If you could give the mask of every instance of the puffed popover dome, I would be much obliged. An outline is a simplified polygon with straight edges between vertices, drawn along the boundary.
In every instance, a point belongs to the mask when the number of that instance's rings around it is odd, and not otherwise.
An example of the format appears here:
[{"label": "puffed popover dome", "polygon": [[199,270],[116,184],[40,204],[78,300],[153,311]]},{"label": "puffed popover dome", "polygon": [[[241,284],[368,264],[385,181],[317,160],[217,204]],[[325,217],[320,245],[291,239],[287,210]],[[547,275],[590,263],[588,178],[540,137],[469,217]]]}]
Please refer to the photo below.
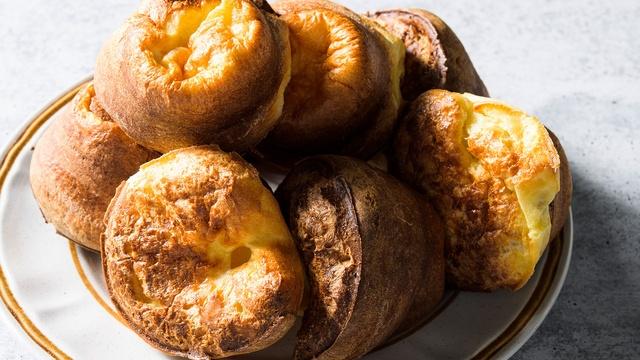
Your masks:
[{"label": "puffed popover dome", "polygon": [[400,124],[395,140],[393,166],[401,178],[412,184],[430,198],[445,222],[447,237],[447,280],[461,289],[490,291],[500,288],[518,289],[524,285],[532,275],[536,265],[551,238],[556,235],[564,222],[570,202],[571,184],[567,161],[558,142],[554,142],[550,134],[538,119],[497,100],[442,90],[430,90],[417,98]]},{"label": "puffed popover dome", "polygon": [[405,50],[401,40],[370,19],[361,16],[342,6],[323,0],[282,0],[274,3],[274,7],[289,27],[292,53],[292,74],[291,81],[286,90],[282,117],[269,137],[269,144],[277,148],[300,153],[340,153],[363,158],[369,157],[381,148],[390,137],[401,105],[400,82],[403,72]]},{"label": "puffed popover dome", "polygon": [[273,128],[281,113],[285,88],[290,78],[290,52],[287,27],[265,3],[246,0],[213,0],[191,1],[147,0],[105,44],[98,57],[95,76],[96,95],[106,110],[134,140],[147,147],[163,152],[187,146],[216,143],[225,150],[244,151],[256,145]]},{"label": "puffed popover dome", "polygon": [[106,113],[96,99],[93,84],[90,83],[82,88],[74,98],[59,114],[45,131],[35,147],[30,167],[30,182],[35,197],[46,221],[52,224],[59,233],[79,244],[93,250],[100,250],[100,236],[104,229],[103,216],[119,184],[137,171],[140,165],[160,155],[136,144]]},{"label": "puffed popover dome", "polygon": [[286,334],[293,324],[301,302],[304,284],[302,268],[290,233],[270,190],[263,185],[255,169],[235,154],[224,153],[215,147],[201,146],[176,150],[146,164],[119,188],[105,216],[106,228],[102,242],[104,272],[109,292],[116,307],[133,330],[152,345],[168,353],[197,359],[226,357],[260,350],[269,346]]}]

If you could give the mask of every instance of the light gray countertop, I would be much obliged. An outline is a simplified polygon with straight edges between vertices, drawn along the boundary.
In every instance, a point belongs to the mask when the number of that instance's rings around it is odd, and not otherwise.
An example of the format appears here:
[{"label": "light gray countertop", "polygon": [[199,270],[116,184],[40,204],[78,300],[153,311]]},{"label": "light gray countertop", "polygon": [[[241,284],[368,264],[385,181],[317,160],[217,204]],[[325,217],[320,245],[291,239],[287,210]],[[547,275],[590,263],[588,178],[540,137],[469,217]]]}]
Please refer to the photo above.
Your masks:
[{"label": "light gray countertop", "polygon": [[[517,359],[580,358],[640,358],[640,152],[640,1],[551,0],[515,1],[478,0],[438,1],[363,1],[342,1],[358,10],[392,7],[398,3],[430,9],[445,19],[462,40],[492,95],[536,115],[559,136],[569,157],[574,177],[574,199],[575,241],[571,265],[565,285],[549,316],[527,344],[515,355]],[[5,145],[16,130],[45,104],[75,83],[92,73],[96,56],[102,42],[137,5],[137,0],[82,1],[76,0],[8,2],[0,0],[0,144]],[[25,338],[0,322],[0,359],[34,359],[39,357]]]}]

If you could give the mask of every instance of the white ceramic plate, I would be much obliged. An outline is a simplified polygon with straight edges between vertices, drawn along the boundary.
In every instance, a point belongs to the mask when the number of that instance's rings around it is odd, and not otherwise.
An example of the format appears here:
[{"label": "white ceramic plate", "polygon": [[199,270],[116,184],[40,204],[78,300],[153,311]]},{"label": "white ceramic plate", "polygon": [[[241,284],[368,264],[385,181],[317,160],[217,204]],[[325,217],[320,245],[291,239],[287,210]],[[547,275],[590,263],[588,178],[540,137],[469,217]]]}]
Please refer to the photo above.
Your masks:
[{"label": "white ceramic plate", "polygon": [[[104,359],[161,359],[167,357],[151,348],[120,322],[106,294],[98,255],[80,248],[55,233],[53,227],[45,223],[31,192],[29,181],[29,167],[33,146],[50,119],[73,97],[79,87],[75,87],[53,102],[26,124],[2,155],[0,171],[0,296],[5,304],[3,313],[8,323],[31,338],[40,348],[55,358]],[[517,292],[473,293],[449,291],[440,308],[424,326],[414,333],[368,355],[366,359],[423,359],[508,358],[530,337],[550,310],[563,284],[570,261],[572,241],[572,221],[570,217],[561,236],[551,242],[533,277],[526,286]],[[274,347],[249,357],[259,359],[289,359],[292,335]],[[365,337],[367,329],[362,329]]]}]

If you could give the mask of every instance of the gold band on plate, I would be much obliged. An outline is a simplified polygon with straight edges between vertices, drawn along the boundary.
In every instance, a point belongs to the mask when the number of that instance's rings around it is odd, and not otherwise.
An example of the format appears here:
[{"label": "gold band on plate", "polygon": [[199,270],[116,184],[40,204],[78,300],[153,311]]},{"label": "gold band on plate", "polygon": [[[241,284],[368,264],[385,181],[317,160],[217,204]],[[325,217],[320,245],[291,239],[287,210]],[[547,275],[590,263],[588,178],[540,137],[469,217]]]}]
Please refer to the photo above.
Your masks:
[{"label": "gold band on plate", "polygon": [[[519,314],[501,334],[473,357],[474,360],[490,358],[496,354],[523,329],[536,312],[548,294],[558,269],[562,250],[565,239],[562,233],[559,237],[550,242],[547,258],[538,283],[528,302]],[[71,100],[80,89],[91,80],[86,80],[55,100],[35,117],[19,135],[13,144],[9,147],[0,164],[0,195],[7,176],[17,157],[27,143],[46,121]],[[53,343],[42,333],[25,313],[13,295],[0,263],[0,297],[11,314],[29,337],[55,359],[72,359]],[[78,258],[77,248],[74,243],[69,242],[69,247],[74,264],[82,282],[94,299],[110,314],[121,323],[122,317],[110,307],[97,292],[87,277]],[[453,294],[439,308],[432,318],[436,316],[451,302],[457,293]]]},{"label": "gold band on plate", "polygon": [[92,296],[101,307],[108,313],[117,320],[124,325],[128,327],[127,323],[125,321],[119,313],[118,313],[111,307],[105,301],[100,295],[91,283],[86,274],[79,259],[78,254],[78,245],[74,242],[70,240],[68,242],[71,255],[74,265],[83,284],[87,289]]},{"label": "gold band on plate", "polygon": [[525,306],[518,315],[503,332],[490,343],[481,350],[472,358],[473,360],[490,359],[496,354],[512,339],[521,331],[537,311],[546,297],[552,284],[557,272],[564,243],[564,231],[561,231],[559,236],[549,243],[547,258],[537,285]]},{"label": "gold band on plate", "polygon": [[[37,115],[15,140],[15,142],[8,149],[2,160],[0,168],[0,195],[7,176],[17,157],[20,152],[31,138],[46,121],[67,103],[72,99],[75,94],[87,83],[85,81],[57,99]],[[38,345],[55,359],[71,359],[68,355],[61,350],[46,337],[35,325],[25,313],[13,295],[0,263],[0,295],[7,308],[12,315],[28,336],[32,338]]]}]

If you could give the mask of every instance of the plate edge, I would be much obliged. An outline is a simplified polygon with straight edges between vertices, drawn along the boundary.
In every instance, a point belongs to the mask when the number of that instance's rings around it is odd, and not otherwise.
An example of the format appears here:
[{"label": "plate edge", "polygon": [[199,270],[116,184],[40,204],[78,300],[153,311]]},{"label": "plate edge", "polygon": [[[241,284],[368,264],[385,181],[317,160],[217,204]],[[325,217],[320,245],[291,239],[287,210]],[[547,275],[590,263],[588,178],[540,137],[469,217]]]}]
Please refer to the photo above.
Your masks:
[{"label": "plate edge", "polygon": [[[46,105],[18,130],[14,134],[9,142],[5,147],[2,152],[0,163],[0,194],[2,193],[5,181],[17,157],[31,138],[51,116],[58,111],[72,99],[82,86],[92,79],[88,77],[77,83],[66,91],[61,95]],[[71,359],[71,357],[61,350],[42,333],[25,313],[13,294],[0,263],[0,298],[4,302],[4,307],[26,334],[43,350],[52,357],[56,359]]]},{"label": "plate edge", "polygon": [[[557,258],[546,286],[535,305],[533,310],[528,313],[525,321],[514,329],[508,331],[523,314],[532,299],[530,297],[525,307],[499,336],[477,353],[472,359],[483,359],[508,357],[514,354],[533,334],[543,321],[555,302],[565,281],[572,253],[573,235],[573,222],[572,213],[570,213],[568,219],[569,230],[564,229],[560,239],[556,239],[555,244],[561,239],[562,243],[557,251]],[[45,106],[18,130],[4,148],[0,157],[0,195],[7,176],[20,152],[31,138],[49,118],[69,102],[79,89],[92,79],[92,76],[88,76],[66,91],[60,96]],[[55,359],[70,359],[70,357],[61,350],[44,335],[26,315],[12,293],[0,263],[0,295],[5,307],[25,333],[43,350]],[[530,320],[538,315],[541,319],[534,324],[526,335],[522,335],[522,331],[526,329]],[[492,346],[493,342],[502,339],[498,347]],[[564,262],[562,261],[564,248],[567,248]],[[537,284],[533,296],[541,284]],[[557,273],[559,268],[561,272],[559,277]],[[567,240],[565,232],[569,232]]]}]

